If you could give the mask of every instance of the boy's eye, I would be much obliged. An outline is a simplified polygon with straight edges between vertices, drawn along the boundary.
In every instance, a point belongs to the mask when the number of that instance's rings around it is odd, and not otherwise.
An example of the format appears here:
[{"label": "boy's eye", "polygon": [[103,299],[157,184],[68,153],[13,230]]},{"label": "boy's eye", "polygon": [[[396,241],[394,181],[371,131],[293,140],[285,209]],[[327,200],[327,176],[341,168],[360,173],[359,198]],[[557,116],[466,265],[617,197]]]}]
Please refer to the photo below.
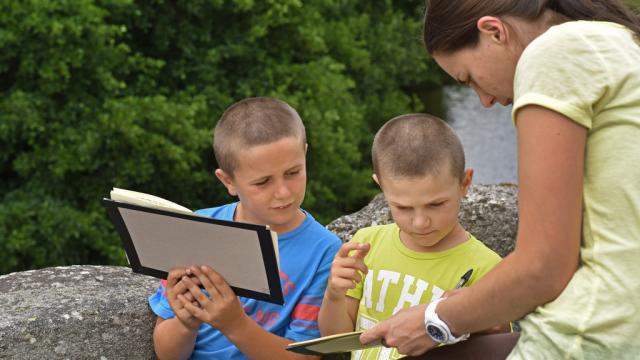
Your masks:
[{"label": "boy's eye", "polygon": [[438,207],[444,204],[445,202],[446,201],[441,201],[443,202],[433,203],[430,205],[433,207]]},{"label": "boy's eye", "polygon": [[265,179],[263,180],[262,180],[258,182],[254,183],[254,185],[259,186],[266,185],[269,180],[270,179]]},{"label": "boy's eye", "polygon": [[286,174],[288,175],[294,175],[299,174],[301,170],[293,170],[295,171],[291,171]]}]

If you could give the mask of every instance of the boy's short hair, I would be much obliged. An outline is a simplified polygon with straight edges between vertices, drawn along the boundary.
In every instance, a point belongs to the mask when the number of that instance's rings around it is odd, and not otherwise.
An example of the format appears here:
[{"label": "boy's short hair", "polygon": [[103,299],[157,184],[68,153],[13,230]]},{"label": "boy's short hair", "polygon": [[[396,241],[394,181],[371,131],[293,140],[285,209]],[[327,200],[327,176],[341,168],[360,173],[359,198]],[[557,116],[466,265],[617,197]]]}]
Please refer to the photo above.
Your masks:
[{"label": "boy's short hair", "polygon": [[398,116],[388,121],[376,134],[373,142],[372,151],[373,169],[379,180],[382,175],[397,178],[412,178],[439,173],[443,167],[448,165],[453,176],[461,181],[464,179],[465,157],[462,145],[457,135],[444,121],[434,116],[419,113]]},{"label": "boy's short hair", "polygon": [[218,167],[233,177],[234,171],[238,165],[238,159],[236,155],[239,149],[272,143],[286,137],[295,137],[300,139],[302,146],[306,143],[306,132],[301,119],[296,110],[285,102],[274,98],[266,97],[256,97],[241,100],[232,105],[223,113],[214,130],[213,143],[214,152]]}]

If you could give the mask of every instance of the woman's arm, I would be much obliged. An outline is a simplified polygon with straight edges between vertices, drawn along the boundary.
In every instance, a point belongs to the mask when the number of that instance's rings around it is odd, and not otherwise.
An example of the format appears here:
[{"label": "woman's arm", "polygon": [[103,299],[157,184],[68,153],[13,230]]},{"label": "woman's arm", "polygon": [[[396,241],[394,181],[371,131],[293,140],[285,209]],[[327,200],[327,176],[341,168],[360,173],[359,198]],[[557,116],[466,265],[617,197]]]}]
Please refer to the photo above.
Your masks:
[{"label": "woman's arm", "polygon": [[[551,301],[559,295],[572,277],[578,266],[581,235],[584,160],[587,130],[559,113],[537,106],[527,106],[517,112],[519,198],[519,222],[516,246],[513,252],[475,284],[449,299],[441,301],[437,307],[437,315],[448,324],[454,335],[480,331],[505,322],[519,318],[532,311],[538,306]],[[424,310],[426,306],[422,305],[399,313],[361,337],[363,343],[384,337],[388,345],[398,347],[401,353],[419,354],[434,346],[424,330]]]},{"label": "woman's arm", "polygon": [[517,113],[518,154],[519,220],[516,246],[513,252],[508,256],[464,295],[441,303],[438,307],[439,316],[447,322],[455,334],[477,331],[507,321],[517,319],[532,311],[538,306],[554,300],[563,290],[578,267],[581,236],[584,163],[587,129],[556,112],[537,106],[526,106]]}]

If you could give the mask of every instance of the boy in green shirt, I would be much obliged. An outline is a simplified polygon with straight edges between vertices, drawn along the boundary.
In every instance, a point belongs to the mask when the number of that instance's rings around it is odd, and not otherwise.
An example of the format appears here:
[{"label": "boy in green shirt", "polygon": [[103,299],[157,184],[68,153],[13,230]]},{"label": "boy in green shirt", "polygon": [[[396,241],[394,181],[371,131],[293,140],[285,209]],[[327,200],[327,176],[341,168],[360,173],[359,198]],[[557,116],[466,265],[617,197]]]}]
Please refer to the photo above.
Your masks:
[{"label": "boy in green shirt", "polygon": [[[469,284],[479,279],[501,260],[499,256],[466,231],[458,221],[459,206],[472,181],[473,169],[465,169],[464,151],[458,138],[450,127],[440,119],[426,114],[410,114],[397,117],[386,123],[375,136],[372,151],[374,180],[381,187],[395,223],[370,227],[359,230],[350,242],[344,244],[334,259],[319,318],[320,330],[323,336],[350,331],[368,329],[402,309],[441,298],[446,290],[453,289],[467,271],[473,269]],[[394,359],[402,356],[394,348],[378,347],[352,352],[352,359]]]}]

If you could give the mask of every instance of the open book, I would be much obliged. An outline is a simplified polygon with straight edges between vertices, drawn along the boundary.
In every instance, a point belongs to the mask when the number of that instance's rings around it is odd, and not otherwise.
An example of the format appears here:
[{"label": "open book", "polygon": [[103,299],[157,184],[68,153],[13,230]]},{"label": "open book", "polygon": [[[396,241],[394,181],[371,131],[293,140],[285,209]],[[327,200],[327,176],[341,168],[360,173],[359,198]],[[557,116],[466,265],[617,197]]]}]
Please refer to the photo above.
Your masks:
[{"label": "open book", "polygon": [[190,209],[160,197],[140,192],[117,188],[114,188],[110,193],[111,200],[132,204],[135,204],[163,210],[185,213],[193,213]]},{"label": "open book", "polygon": [[307,355],[318,355],[334,353],[340,353],[347,352],[374,347],[381,346],[381,342],[375,342],[367,344],[362,344],[359,339],[360,335],[364,332],[362,330],[352,332],[337,334],[289,344],[286,350]]},{"label": "open book", "polygon": [[172,268],[196,265],[209,265],[221,275],[238,295],[244,296],[280,304],[284,302],[280,283],[277,233],[270,230],[268,226],[215,219],[195,214],[187,208],[162,198],[145,193],[115,188],[110,192],[110,199],[102,199],[111,220],[122,241],[132,271],[165,279]]}]

